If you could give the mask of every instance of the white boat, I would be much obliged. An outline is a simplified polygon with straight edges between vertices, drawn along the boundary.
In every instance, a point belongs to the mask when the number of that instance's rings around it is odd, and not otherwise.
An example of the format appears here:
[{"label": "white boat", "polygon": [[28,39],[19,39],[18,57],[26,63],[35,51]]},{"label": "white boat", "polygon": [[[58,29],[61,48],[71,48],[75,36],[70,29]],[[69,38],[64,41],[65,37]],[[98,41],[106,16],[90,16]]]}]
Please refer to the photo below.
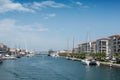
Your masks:
[{"label": "white boat", "polygon": [[26,55],[27,57],[31,57],[35,55],[36,54],[31,53]]},{"label": "white boat", "polygon": [[71,60],[76,61],[77,59],[78,58],[72,57]]},{"label": "white boat", "polygon": [[17,57],[13,55],[9,56],[3,56],[2,58],[5,60],[12,60],[17,59]]},{"label": "white boat", "polygon": [[25,56],[30,57],[36,56],[35,55],[35,53],[36,52],[32,51]]},{"label": "white boat", "polygon": [[55,57],[59,57],[59,54],[57,53],[51,53],[50,56]]},{"label": "white boat", "polygon": [[70,57],[64,57],[68,60],[70,60]]},{"label": "white boat", "polygon": [[80,61],[83,61],[81,62],[87,65],[97,65],[97,62],[93,59],[85,59]]}]

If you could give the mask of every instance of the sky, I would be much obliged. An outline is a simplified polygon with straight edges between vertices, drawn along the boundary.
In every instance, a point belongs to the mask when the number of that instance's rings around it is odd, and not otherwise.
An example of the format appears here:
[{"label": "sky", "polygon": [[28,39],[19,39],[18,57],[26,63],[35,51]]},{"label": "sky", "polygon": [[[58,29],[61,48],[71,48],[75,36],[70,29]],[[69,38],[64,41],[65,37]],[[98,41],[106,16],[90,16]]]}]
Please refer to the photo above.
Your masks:
[{"label": "sky", "polygon": [[116,34],[120,34],[120,0],[0,0],[0,43],[3,43],[10,47],[25,48],[31,50],[50,50],[48,49],[59,50],[68,49],[68,45],[69,43],[69,48],[70,50],[73,46],[72,47],[73,41],[73,37],[74,39],[75,48],[79,44],[83,43],[87,41],[86,36],[89,35],[89,41],[93,41],[97,39],[110,36]]}]

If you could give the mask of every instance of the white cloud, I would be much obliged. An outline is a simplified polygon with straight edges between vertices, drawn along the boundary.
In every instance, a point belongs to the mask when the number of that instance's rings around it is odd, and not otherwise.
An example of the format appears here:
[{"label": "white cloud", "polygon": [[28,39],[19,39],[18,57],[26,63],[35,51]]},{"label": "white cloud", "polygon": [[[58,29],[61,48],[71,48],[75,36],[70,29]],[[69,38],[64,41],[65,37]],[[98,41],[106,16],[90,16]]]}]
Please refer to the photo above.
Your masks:
[{"label": "white cloud", "polygon": [[[61,3],[50,0],[46,1],[39,2],[27,3],[23,3],[23,4],[18,2],[14,2],[14,0],[0,0],[0,13],[3,13],[12,11],[16,11],[29,12],[34,12],[38,9],[49,8],[70,8],[70,5],[68,5]],[[78,1],[76,2],[72,1],[72,4],[79,6],[83,8],[89,8],[89,6],[85,5],[82,3]]]},{"label": "white cloud", "polygon": [[77,5],[82,6],[83,4],[84,3],[78,2],[76,2]]},{"label": "white cloud", "polygon": [[[40,32],[44,32],[48,31],[48,28],[45,28],[44,25],[43,25],[39,23],[33,23],[30,25],[31,24],[27,25],[25,25],[21,26],[23,25],[18,25],[18,22],[16,20],[12,19],[2,19],[4,20],[0,20],[0,35],[1,41],[8,45],[9,46],[15,47],[15,45],[20,44],[23,49],[25,44],[25,40],[24,42],[25,38],[28,44],[28,48],[32,47],[36,48],[36,44],[38,48],[41,47],[41,43],[43,45],[46,43],[44,42],[49,42],[49,39],[44,37],[44,36],[42,37],[43,33],[41,36]],[[45,32],[44,34],[46,34]],[[42,39],[42,42],[41,40]]]},{"label": "white cloud", "polygon": [[52,13],[47,15],[50,17],[55,17],[57,15],[54,13]]},{"label": "white cloud", "polygon": [[9,31],[15,27],[15,22],[17,21],[10,19],[3,19],[5,20],[0,20],[0,31]]},{"label": "white cloud", "polygon": [[0,0],[0,13],[2,13],[10,11],[17,11],[30,12],[34,12],[34,11],[30,9],[25,7],[21,4],[19,3],[15,3],[11,0]]},{"label": "white cloud", "polygon": [[74,3],[82,8],[89,8],[89,6],[85,5],[84,4],[80,2],[78,2]]},{"label": "white cloud", "polygon": [[51,13],[46,15],[45,15],[44,19],[48,19],[56,16],[56,14],[55,13]]},{"label": "white cloud", "polygon": [[48,28],[43,27],[43,25],[39,24],[34,24],[32,25],[28,25],[20,26],[17,28],[22,30],[21,31],[36,32],[36,31],[39,32],[48,31]]},{"label": "white cloud", "polygon": [[40,8],[52,7],[53,8],[58,8],[69,7],[67,5],[60,3],[59,3],[52,1],[42,1],[44,2],[39,3],[41,2],[35,2],[33,3],[33,7],[37,9]]},{"label": "white cloud", "polygon": [[0,31],[3,32],[15,31],[22,32],[22,31],[29,32],[34,32],[38,31],[41,32],[49,30],[48,29],[48,28],[43,27],[41,24],[34,24],[34,23],[31,25],[26,25],[20,26],[22,25],[17,25],[17,24],[16,20],[12,19],[2,19],[4,20],[0,20]]}]

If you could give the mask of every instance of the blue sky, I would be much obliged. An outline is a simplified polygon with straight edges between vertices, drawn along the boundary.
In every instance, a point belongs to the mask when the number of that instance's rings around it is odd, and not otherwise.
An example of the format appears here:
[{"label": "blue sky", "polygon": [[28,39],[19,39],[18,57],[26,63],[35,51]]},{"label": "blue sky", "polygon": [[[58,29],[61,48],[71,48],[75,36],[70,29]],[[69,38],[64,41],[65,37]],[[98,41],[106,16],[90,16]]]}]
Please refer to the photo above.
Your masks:
[{"label": "blue sky", "polygon": [[4,43],[11,47],[17,47],[26,48],[32,50],[46,50],[53,49],[57,50],[62,49],[67,49],[67,41],[69,41],[69,48],[72,48],[72,44],[73,36],[75,39],[75,47],[76,45],[81,43],[86,42],[86,37],[88,32],[91,41],[94,40],[116,34],[120,34],[120,0],[0,0],[0,42]]}]

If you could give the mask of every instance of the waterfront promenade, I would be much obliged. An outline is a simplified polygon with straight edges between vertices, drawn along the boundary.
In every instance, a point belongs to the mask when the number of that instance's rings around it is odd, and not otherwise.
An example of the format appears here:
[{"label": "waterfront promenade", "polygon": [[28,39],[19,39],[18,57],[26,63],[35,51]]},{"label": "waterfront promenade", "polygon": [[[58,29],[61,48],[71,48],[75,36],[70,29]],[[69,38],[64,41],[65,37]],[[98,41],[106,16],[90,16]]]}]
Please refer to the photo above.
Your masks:
[{"label": "waterfront promenade", "polygon": [[[118,64],[110,62],[104,62],[98,61],[100,65],[98,66],[105,66],[109,67],[118,68],[120,69],[120,64]],[[83,59],[76,58],[68,57],[70,58],[62,57],[68,59],[68,60],[79,61],[81,62]]]}]

